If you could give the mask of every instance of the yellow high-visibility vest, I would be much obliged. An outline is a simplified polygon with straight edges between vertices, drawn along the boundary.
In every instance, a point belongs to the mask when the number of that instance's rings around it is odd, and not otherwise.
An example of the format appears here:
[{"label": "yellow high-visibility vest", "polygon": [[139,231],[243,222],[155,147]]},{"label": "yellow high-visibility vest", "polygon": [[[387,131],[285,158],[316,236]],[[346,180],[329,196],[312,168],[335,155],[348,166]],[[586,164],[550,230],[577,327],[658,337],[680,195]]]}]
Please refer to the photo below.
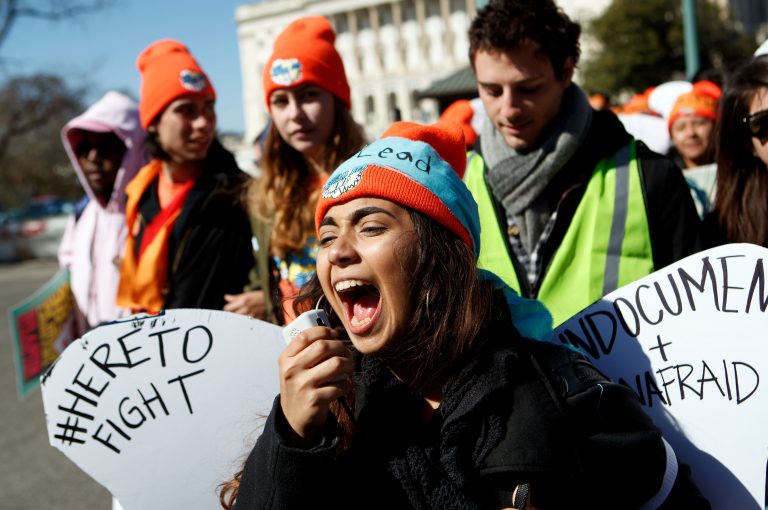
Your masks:
[{"label": "yellow high-visibility vest", "polygon": [[[555,327],[605,295],[654,271],[649,228],[634,139],[612,156],[601,160],[594,170],[563,239],[547,267],[536,296],[551,312]],[[520,293],[521,287],[511,258],[506,229],[506,218],[498,218],[496,207],[485,177],[486,165],[479,154],[470,151],[464,180],[478,204],[481,229],[479,267],[494,272],[511,287]]]}]

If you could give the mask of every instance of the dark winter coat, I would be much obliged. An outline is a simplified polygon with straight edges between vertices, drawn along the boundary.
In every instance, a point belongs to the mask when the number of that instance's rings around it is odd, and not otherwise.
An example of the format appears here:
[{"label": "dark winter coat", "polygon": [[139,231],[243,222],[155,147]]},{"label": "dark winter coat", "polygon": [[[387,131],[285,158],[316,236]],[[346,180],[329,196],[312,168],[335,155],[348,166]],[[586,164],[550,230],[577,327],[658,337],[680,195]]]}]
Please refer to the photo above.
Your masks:
[{"label": "dark winter coat", "polygon": [[[183,205],[182,210],[173,227],[168,249],[168,274],[164,291],[164,309],[191,308],[222,309],[225,303],[223,294],[240,294],[248,281],[248,274],[254,264],[249,220],[240,196],[241,190],[247,175],[240,171],[233,156],[216,141],[211,147],[205,170],[198,178]],[[161,210],[155,180],[142,196],[139,206],[139,211],[143,220],[134,245],[138,251],[144,228]]]},{"label": "dark winter coat", "polygon": [[[360,358],[355,403],[356,433],[349,448],[338,455],[339,429],[331,415],[320,443],[309,449],[294,448],[285,441],[287,427],[278,396],[263,432],[246,463],[235,508],[240,510],[281,508],[494,509],[510,507],[515,486],[530,483],[532,502],[543,510],[556,508],[613,509],[637,508],[659,492],[666,464],[665,447],[659,433],[628,388],[608,381],[577,353],[556,345],[522,339],[505,318],[484,332],[466,358],[466,365],[444,385],[444,398],[428,423],[423,420],[424,399],[414,394],[374,358]],[[710,508],[688,477],[688,471],[682,466],[664,508]]]}]

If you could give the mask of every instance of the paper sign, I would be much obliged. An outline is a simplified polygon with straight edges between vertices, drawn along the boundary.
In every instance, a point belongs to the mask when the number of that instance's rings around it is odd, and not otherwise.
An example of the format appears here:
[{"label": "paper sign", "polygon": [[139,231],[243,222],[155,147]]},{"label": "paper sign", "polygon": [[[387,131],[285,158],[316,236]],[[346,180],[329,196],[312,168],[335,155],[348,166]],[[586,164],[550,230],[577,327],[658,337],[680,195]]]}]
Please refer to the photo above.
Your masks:
[{"label": "paper sign", "polygon": [[558,327],[554,333],[556,339],[577,346],[607,375],[631,388],[674,448],[680,461],[691,466],[693,476],[702,492],[716,509],[763,509],[768,443],[765,427],[768,417],[767,379],[768,373],[768,250],[751,244],[731,244],[698,253],[613,292]]},{"label": "paper sign", "polygon": [[30,297],[9,309],[9,322],[11,330],[11,337],[14,349],[17,375],[17,385],[20,398],[24,398],[38,386],[40,376],[55,360],[64,349],[74,338],[69,327],[75,307],[75,302],[70,289],[68,270],[62,269]]},{"label": "paper sign", "polygon": [[270,411],[273,400],[279,391],[277,359],[284,346],[280,327],[240,315],[219,311],[177,309],[154,316],[136,317],[97,328],[70,345],[42,380],[42,391],[50,442],[114,495],[125,510],[141,510],[149,508],[180,509],[218,509],[217,487],[240,469]]}]

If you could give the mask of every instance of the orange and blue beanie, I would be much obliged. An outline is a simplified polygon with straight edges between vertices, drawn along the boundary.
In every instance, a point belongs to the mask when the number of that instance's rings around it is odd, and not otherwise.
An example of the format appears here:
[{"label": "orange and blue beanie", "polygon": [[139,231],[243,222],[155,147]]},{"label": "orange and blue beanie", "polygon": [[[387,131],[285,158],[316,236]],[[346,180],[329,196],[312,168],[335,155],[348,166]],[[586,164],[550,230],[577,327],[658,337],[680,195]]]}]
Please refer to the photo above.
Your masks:
[{"label": "orange and blue beanie", "polygon": [[321,16],[306,16],[293,21],[279,34],[274,43],[273,52],[266,64],[263,76],[263,88],[267,105],[269,109],[269,96],[276,90],[311,83],[324,89],[341,99],[348,109],[351,108],[350,90],[342,60],[334,45],[336,36],[328,20]]},{"label": "orange and blue beanie", "polygon": [[335,170],[323,187],[316,211],[315,222],[317,228],[331,206],[357,198],[366,197],[384,198],[423,213],[455,234],[478,255],[480,247],[480,229],[478,209],[475,200],[459,176],[464,172],[466,157],[464,135],[459,125],[447,120],[428,126],[407,122],[397,122],[385,131],[382,136],[351,157]]},{"label": "orange and blue beanie", "polygon": [[171,102],[184,95],[195,94],[216,97],[215,91],[207,76],[189,51],[187,47],[178,41],[171,39],[164,39],[151,44],[139,54],[136,64],[141,75],[140,100],[139,109],[141,124],[146,129],[155,119]]}]

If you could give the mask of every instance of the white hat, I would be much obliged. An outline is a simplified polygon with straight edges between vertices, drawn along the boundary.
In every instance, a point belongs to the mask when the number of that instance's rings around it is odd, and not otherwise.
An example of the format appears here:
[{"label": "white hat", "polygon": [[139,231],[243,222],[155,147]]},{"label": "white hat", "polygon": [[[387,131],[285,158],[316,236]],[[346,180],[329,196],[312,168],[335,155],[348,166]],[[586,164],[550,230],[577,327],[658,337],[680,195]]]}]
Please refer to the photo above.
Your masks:
[{"label": "white hat", "polygon": [[658,86],[649,94],[648,103],[650,109],[662,116],[665,120],[669,119],[670,114],[679,96],[692,90],[693,86],[690,82],[684,81],[669,81]]},{"label": "white hat", "polygon": [[624,126],[627,132],[636,139],[642,141],[653,151],[660,154],[666,154],[669,150],[671,143],[669,132],[667,128],[667,122],[663,118],[641,113],[633,114],[618,114],[617,116]]}]

